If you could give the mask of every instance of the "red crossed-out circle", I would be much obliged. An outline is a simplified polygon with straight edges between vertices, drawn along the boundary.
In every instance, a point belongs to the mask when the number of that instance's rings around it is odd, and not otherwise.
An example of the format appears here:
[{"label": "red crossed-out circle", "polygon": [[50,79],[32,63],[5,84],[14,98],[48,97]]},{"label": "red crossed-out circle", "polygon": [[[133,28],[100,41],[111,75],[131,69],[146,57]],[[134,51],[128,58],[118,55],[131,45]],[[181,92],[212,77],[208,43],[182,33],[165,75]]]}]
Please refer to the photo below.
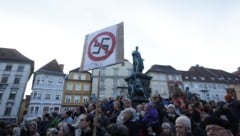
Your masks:
[{"label": "red crossed-out circle", "polygon": [[[113,53],[115,46],[116,42],[116,38],[115,38],[114,34],[113,34],[110,32],[103,32],[98,34],[92,39],[92,41],[90,43],[88,47],[88,54],[89,58],[95,61],[98,61],[103,60],[107,58]],[[111,48],[109,50],[105,48],[102,44],[98,42],[98,38],[102,36],[105,36],[110,37],[111,41]],[[94,56],[91,51],[92,47],[92,46],[96,45],[100,48],[104,50],[106,53],[105,55],[101,56]]]}]

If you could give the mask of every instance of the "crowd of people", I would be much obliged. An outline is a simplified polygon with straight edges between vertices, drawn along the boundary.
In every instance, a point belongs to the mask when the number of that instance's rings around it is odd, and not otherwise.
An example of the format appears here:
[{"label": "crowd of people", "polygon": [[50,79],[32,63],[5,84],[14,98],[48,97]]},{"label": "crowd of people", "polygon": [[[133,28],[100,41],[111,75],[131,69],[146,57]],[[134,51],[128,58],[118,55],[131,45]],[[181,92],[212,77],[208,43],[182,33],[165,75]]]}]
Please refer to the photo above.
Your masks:
[{"label": "crowd of people", "polygon": [[194,95],[186,97],[186,95],[177,95],[168,100],[162,98],[159,94],[155,94],[150,97],[148,102],[135,104],[129,99],[125,99],[118,97],[114,99],[110,98],[97,102],[93,102],[85,105],[81,105],[74,110],[64,112],[63,114],[56,113],[46,114],[42,117],[36,117],[36,119],[30,121],[26,121],[19,126],[13,125],[7,128],[5,123],[0,121],[0,136],[6,136],[10,135],[17,136],[240,136],[239,130],[240,108],[240,102],[234,98],[231,94],[227,93],[224,102],[220,102],[210,101],[208,102],[201,100]]}]

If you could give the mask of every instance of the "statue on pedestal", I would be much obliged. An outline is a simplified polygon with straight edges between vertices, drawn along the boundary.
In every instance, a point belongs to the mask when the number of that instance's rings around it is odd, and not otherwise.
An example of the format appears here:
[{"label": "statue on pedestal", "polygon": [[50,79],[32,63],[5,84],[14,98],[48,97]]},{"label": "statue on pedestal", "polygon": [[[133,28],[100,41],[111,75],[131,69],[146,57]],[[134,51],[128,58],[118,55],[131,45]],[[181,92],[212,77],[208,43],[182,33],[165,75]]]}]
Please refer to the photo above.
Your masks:
[{"label": "statue on pedestal", "polygon": [[126,82],[127,80],[128,86],[128,97],[132,100],[133,104],[134,105],[139,104],[143,102],[147,102],[149,97],[150,97],[151,89],[149,88],[150,82],[150,81],[152,77],[145,75],[147,74],[142,74],[143,68],[144,70],[143,60],[141,56],[139,50],[138,52],[138,47],[135,48],[137,49],[132,52],[133,62],[133,72],[130,76],[125,79]]},{"label": "statue on pedestal", "polygon": [[132,52],[133,60],[133,71],[136,73],[142,73],[143,69],[144,69],[143,60],[138,50],[138,47],[136,47],[136,50]]}]

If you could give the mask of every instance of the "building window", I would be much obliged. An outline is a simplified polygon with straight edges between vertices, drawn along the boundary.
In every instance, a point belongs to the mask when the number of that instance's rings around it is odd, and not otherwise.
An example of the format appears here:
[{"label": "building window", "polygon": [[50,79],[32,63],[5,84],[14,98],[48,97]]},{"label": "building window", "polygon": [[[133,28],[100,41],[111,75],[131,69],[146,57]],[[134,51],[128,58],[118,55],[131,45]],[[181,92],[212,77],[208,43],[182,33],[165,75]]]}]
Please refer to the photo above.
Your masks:
[{"label": "building window", "polygon": [[39,85],[40,84],[40,80],[38,79],[37,78],[36,84]]},{"label": "building window", "polygon": [[40,80],[40,84],[44,84],[44,80]]},{"label": "building window", "polygon": [[11,71],[12,69],[12,65],[8,65],[5,67],[5,71]]},{"label": "building window", "polygon": [[176,75],[176,80],[179,81],[180,80],[180,76],[178,75]]},{"label": "building window", "polygon": [[30,109],[30,114],[33,114],[34,109],[33,105]]},{"label": "building window", "polygon": [[79,104],[80,102],[80,96],[74,96],[74,102],[75,104]]},{"label": "building window", "polygon": [[60,95],[58,94],[57,93],[55,99],[58,100],[60,99]]},{"label": "building window", "polygon": [[160,81],[161,80],[166,80],[166,78],[164,74],[159,74]]},{"label": "building window", "polygon": [[59,107],[54,107],[54,112],[59,112]]},{"label": "building window", "polygon": [[81,80],[86,80],[86,74],[82,73],[81,74]]},{"label": "building window", "polygon": [[37,99],[41,99],[41,93],[38,93]]},{"label": "building window", "polygon": [[168,75],[168,80],[173,80],[173,76],[172,75]]},{"label": "building window", "polygon": [[8,77],[7,76],[3,76],[1,80],[1,84],[2,83],[6,84],[8,81]]},{"label": "building window", "polygon": [[83,96],[83,101],[84,103],[88,103],[89,97],[87,96]]},{"label": "building window", "polygon": [[63,81],[62,80],[58,80],[58,83],[56,84],[61,85],[63,84]]},{"label": "building window", "polygon": [[67,95],[66,97],[65,95],[65,103],[71,103],[71,96]]},{"label": "building window", "polygon": [[75,85],[75,89],[76,91],[80,91],[81,89],[81,83],[76,83]]},{"label": "building window", "polygon": [[24,68],[24,66],[23,65],[19,65],[17,69],[18,72],[23,72]]},{"label": "building window", "polygon": [[0,104],[2,99],[3,93],[3,91],[0,91]]},{"label": "building window", "polygon": [[90,91],[90,85],[88,84],[84,84],[84,86],[83,90],[86,91]]},{"label": "building window", "polygon": [[158,80],[157,75],[150,75],[152,76],[152,80],[157,80],[157,78]]},{"label": "building window", "polygon": [[52,79],[51,81],[50,79],[48,82],[48,85],[52,85],[53,83]]},{"label": "building window", "polygon": [[16,94],[16,92],[11,92],[9,96],[9,100],[15,100]]},{"label": "building window", "polygon": [[35,114],[38,114],[39,110],[39,109],[38,105],[36,108],[35,106]]},{"label": "building window", "polygon": [[6,116],[10,116],[12,108],[13,107],[6,107],[6,109],[4,115]]},{"label": "building window", "polygon": [[49,107],[45,107],[44,106],[43,111],[44,114],[48,113],[49,109]]},{"label": "building window", "polygon": [[52,96],[48,93],[44,96],[46,97],[44,98],[49,100],[51,97]]},{"label": "building window", "polygon": [[37,93],[35,91],[33,94],[33,99],[36,99],[37,97]]},{"label": "building window", "polygon": [[73,76],[73,78],[74,80],[78,80],[78,73],[74,73]]},{"label": "building window", "polygon": [[20,83],[20,79],[22,78],[16,77],[15,76],[14,83],[15,84],[19,84]]},{"label": "building window", "polygon": [[67,88],[65,89],[69,90],[73,90],[73,83],[67,83]]}]

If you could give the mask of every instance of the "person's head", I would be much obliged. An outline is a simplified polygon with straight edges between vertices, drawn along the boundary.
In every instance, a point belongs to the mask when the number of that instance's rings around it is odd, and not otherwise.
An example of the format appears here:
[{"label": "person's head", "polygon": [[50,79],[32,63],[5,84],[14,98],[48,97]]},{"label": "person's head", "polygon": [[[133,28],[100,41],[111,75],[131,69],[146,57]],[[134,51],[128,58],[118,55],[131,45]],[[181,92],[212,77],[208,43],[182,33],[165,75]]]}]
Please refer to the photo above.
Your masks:
[{"label": "person's head", "polygon": [[153,103],[157,103],[159,100],[159,94],[155,93],[157,94],[154,94],[151,96],[151,100]]},{"label": "person's head", "polygon": [[136,112],[135,109],[131,108],[128,108],[124,110],[123,113],[123,118],[124,122],[125,122],[131,119],[135,116]]},{"label": "person's head", "polygon": [[70,112],[72,111],[67,111],[67,113],[66,111],[64,115],[63,113],[63,117],[66,118],[70,117],[72,113]]},{"label": "person's head", "polygon": [[228,93],[224,96],[225,101],[228,102],[232,100],[233,98],[232,94]]},{"label": "person's head", "polygon": [[226,136],[232,136],[231,127],[230,123],[226,120],[216,117],[209,117],[207,118],[206,118],[204,122],[205,124],[205,128],[207,135],[208,136],[221,136],[219,135]]},{"label": "person's head", "polygon": [[144,106],[144,111],[146,112],[152,110],[154,107],[153,103],[149,102],[150,103],[146,103]]},{"label": "person's head", "polygon": [[175,124],[176,132],[176,136],[185,136],[189,133],[191,132],[191,123],[190,119],[186,116],[182,116],[184,115],[180,116],[176,119]]},{"label": "person's head", "polygon": [[71,135],[73,131],[71,130],[74,128],[70,127],[72,126],[64,122],[62,122],[58,124],[59,131],[58,132],[58,136],[67,136]]},{"label": "person's head", "polygon": [[28,124],[29,132],[36,132],[38,130],[37,125],[38,124],[34,121],[32,121]]},{"label": "person's head", "polygon": [[82,114],[82,113],[86,113],[85,107],[82,105],[80,105],[77,109],[77,113]]},{"label": "person's head", "polygon": [[88,115],[84,115],[84,116],[80,121],[80,128],[85,129],[89,127],[91,127],[91,126],[93,122],[92,118],[90,114],[86,114]]},{"label": "person's head", "polygon": [[90,112],[95,110],[96,108],[96,104],[92,103],[91,102],[88,106],[88,111]]},{"label": "person's head", "polygon": [[107,131],[110,135],[111,136],[129,136],[129,132],[127,127],[125,125],[119,124],[111,124],[107,127]]},{"label": "person's head", "polygon": [[132,103],[130,99],[125,99],[124,102],[124,108],[128,108],[132,107]]},{"label": "person's head", "polygon": [[169,122],[163,122],[161,128],[163,133],[166,134],[170,134],[171,132],[171,126]]},{"label": "person's head", "polygon": [[114,104],[114,108],[115,110],[119,110],[120,108],[120,103],[117,101],[115,101]]},{"label": "person's head", "polygon": [[51,119],[50,115],[51,114],[47,113],[44,115],[44,121],[50,121]]},{"label": "person's head", "polygon": [[177,100],[173,100],[175,101],[173,102],[175,106],[175,107],[179,107],[181,104],[180,100],[176,99]]},{"label": "person's head", "polygon": [[173,113],[175,110],[175,106],[172,104],[170,104],[167,106],[167,110],[169,113]]},{"label": "person's head", "polygon": [[136,111],[139,112],[143,111],[143,105],[142,104],[138,104],[136,107]]}]

